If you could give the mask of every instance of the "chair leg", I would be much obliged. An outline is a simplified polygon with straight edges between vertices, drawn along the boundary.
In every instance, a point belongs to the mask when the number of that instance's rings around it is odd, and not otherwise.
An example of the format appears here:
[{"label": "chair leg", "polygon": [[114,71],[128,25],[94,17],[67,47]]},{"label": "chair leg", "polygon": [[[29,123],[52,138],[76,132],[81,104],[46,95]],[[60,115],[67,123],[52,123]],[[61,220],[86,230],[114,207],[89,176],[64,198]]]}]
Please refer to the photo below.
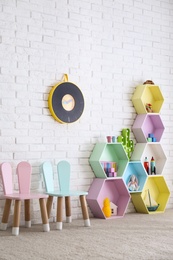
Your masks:
[{"label": "chair leg", "polygon": [[30,228],[31,226],[31,222],[30,207],[30,200],[26,200],[24,201],[25,215],[25,227]]},{"label": "chair leg", "polygon": [[71,223],[72,222],[71,211],[71,203],[70,196],[66,197],[65,198],[65,202],[66,216],[66,221],[67,223]]},{"label": "chair leg", "polygon": [[21,202],[20,200],[15,200],[14,212],[13,221],[12,234],[16,236],[19,235],[19,230],[20,218]]},{"label": "chair leg", "polygon": [[44,198],[41,198],[39,199],[41,214],[43,226],[43,231],[48,232],[50,231],[50,228],[48,218],[47,210],[46,206],[46,202]]},{"label": "chair leg", "polygon": [[88,226],[86,227],[90,226],[90,221],[87,207],[86,198],[84,195],[80,195],[80,200],[82,211],[84,222],[84,226]]},{"label": "chair leg", "polygon": [[4,209],[1,223],[0,228],[2,230],[6,230],[7,228],[9,215],[10,213],[11,204],[12,200],[10,199],[6,199]]},{"label": "chair leg", "polygon": [[47,210],[48,218],[49,220],[50,216],[53,200],[53,196],[49,196],[47,200],[47,205],[46,203]]},{"label": "chair leg", "polygon": [[56,229],[61,230],[62,230],[62,226],[63,212],[63,197],[58,197],[57,200],[57,208],[56,223]]}]

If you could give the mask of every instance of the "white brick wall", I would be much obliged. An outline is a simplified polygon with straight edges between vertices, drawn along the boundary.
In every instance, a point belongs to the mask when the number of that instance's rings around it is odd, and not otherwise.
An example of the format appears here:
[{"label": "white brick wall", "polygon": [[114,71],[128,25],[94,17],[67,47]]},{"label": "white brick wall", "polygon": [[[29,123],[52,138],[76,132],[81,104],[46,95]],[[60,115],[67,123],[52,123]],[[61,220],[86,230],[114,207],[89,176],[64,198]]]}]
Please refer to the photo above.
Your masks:
[{"label": "white brick wall", "polygon": [[[172,81],[173,71],[172,67],[173,57],[173,6],[169,0],[140,0],[118,0],[114,1],[100,0],[24,0],[0,0],[0,162],[7,161],[11,162],[14,170],[18,162],[22,160],[28,160],[33,167],[32,189],[44,188],[39,171],[39,167],[43,161],[50,160],[55,166],[58,161],[65,158],[70,161],[72,168],[72,187],[88,190],[94,176],[88,163],[88,159],[96,142],[107,135],[119,135],[122,128],[131,127],[136,115],[131,100],[136,85],[143,83],[146,79],[151,79],[161,87],[165,100],[161,113],[165,128],[162,143],[168,158],[164,173],[171,192],[173,191],[173,145],[172,136],[173,132],[172,117],[173,107],[172,103],[173,93]],[[80,86],[85,98],[85,110],[80,120],[73,124],[67,125],[56,122],[50,115],[47,102],[48,94],[52,86],[60,80],[65,72],[69,75],[69,80]],[[78,203],[73,202],[73,206],[76,218],[81,216]],[[34,207],[35,223],[40,221],[37,207]],[[167,207],[173,207],[173,197],[171,196]],[[133,205],[129,204],[128,212],[134,211]],[[0,214],[2,214],[3,201],[0,205]]]}]

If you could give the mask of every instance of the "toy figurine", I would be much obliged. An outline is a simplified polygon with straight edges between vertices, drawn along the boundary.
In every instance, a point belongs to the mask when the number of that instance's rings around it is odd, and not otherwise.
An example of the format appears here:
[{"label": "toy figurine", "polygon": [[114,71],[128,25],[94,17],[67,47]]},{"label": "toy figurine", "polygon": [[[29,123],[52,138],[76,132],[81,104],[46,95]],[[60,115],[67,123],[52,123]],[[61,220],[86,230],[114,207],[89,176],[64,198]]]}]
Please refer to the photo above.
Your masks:
[{"label": "toy figurine", "polygon": [[147,84],[152,85],[154,85],[154,82],[152,80],[148,80],[144,82],[143,85]]},{"label": "toy figurine", "polygon": [[129,182],[127,186],[128,186],[129,191],[137,191],[139,188],[138,184],[138,180],[136,176],[134,174],[130,176],[130,178]]},{"label": "toy figurine", "polygon": [[105,198],[103,202],[103,206],[102,210],[103,212],[107,218],[111,216],[111,209],[110,202],[109,198]]},{"label": "toy figurine", "polygon": [[153,106],[149,103],[146,104],[146,109],[148,113],[152,113],[153,112],[152,107]]}]

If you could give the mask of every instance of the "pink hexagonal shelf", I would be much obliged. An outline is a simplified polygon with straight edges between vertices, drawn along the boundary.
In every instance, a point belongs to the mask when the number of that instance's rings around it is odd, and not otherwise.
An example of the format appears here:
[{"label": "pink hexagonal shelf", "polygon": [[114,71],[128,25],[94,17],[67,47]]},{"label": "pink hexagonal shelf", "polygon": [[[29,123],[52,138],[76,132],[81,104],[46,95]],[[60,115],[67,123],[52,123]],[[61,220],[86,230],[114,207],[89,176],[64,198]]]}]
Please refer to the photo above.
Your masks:
[{"label": "pink hexagonal shelf", "polygon": [[137,116],[132,127],[132,130],[134,134],[137,141],[137,142],[142,143],[148,142],[147,141],[148,136],[149,138],[149,134],[153,134],[154,138],[156,139],[155,142],[159,142],[160,141],[165,128],[162,122],[161,118],[159,114],[140,114],[142,115],[137,115]]},{"label": "pink hexagonal shelf", "polygon": [[[87,197],[87,202],[94,216],[94,217],[106,219],[110,219],[114,218],[123,217],[125,213],[129,203],[130,199],[130,195],[128,190],[122,178],[118,177],[116,178],[112,178],[106,179],[98,178],[94,179],[90,187]],[[113,204],[117,206],[117,214],[115,215],[111,215],[111,217],[107,218],[103,212],[102,210],[103,206],[103,203],[105,198],[109,198],[109,199]]]}]

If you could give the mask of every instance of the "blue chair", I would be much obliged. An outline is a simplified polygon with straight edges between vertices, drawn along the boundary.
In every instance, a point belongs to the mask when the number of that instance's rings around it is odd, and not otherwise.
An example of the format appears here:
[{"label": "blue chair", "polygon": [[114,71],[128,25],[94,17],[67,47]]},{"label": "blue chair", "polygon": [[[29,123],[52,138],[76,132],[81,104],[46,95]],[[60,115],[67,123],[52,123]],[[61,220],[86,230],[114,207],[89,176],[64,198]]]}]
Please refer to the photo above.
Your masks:
[{"label": "blue chair", "polygon": [[53,198],[53,197],[57,197],[57,203],[56,224],[56,229],[61,230],[62,230],[63,210],[63,200],[65,197],[65,200],[66,222],[70,223],[72,221],[71,214],[71,201],[70,197],[73,196],[79,196],[81,205],[84,222],[84,226],[90,226],[90,222],[87,205],[86,200],[86,196],[89,192],[81,191],[71,191],[70,188],[70,166],[69,162],[65,161],[60,161],[57,166],[58,179],[59,183],[59,190],[55,190],[54,188],[54,184],[53,171],[52,166],[50,162],[45,162],[42,164],[42,168],[43,174],[46,190],[46,192],[49,196],[47,202],[47,206],[48,218],[50,218],[50,214],[52,206]]}]

